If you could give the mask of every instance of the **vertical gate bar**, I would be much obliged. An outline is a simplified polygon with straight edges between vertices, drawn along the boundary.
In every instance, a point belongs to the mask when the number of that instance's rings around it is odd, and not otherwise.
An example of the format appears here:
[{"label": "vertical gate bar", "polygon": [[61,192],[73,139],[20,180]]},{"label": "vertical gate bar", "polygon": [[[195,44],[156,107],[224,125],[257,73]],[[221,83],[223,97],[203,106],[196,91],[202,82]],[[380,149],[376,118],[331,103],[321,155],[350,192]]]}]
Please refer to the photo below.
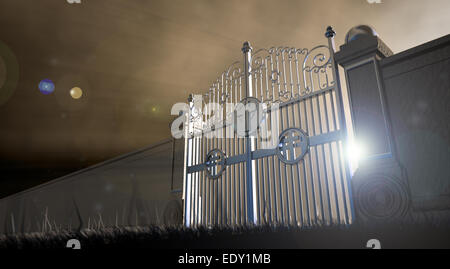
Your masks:
[{"label": "vertical gate bar", "polygon": [[[344,204],[344,211],[346,224],[348,224],[347,208],[347,204],[346,199],[347,199],[346,194],[344,187],[345,183],[344,182],[344,175],[342,172],[342,167],[340,162],[338,165],[340,178],[341,180],[342,193]],[[335,126],[337,126],[336,123],[336,116],[334,112],[335,110],[334,98],[333,97],[331,93],[330,98],[333,111],[333,118]],[[339,160],[342,157],[340,156],[344,157],[344,166],[345,164],[345,156],[341,155],[341,153],[340,146],[338,142],[336,142],[337,154]],[[347,182],[349,179],[350,178],[347,178]],[[334,93],[337,94],[337,92]]]},{"label": "vertical gate bar", "polygon": [[[243,175],[241,172],[241,163],[237,163],[239,164],[235,164],[235,165],[237,169],[237,175],[238,181],[237,179],[238,184],[237,185],[238,205],[238,213],[237,215],[239,218],[238,224],[240,225],[244,224],[242,222],[243,209],[242,211],[243,205],[243,203],[241,194],[242,186],[241,177],[243,177]],[[241,139],[238,134],[236,134],[237,154],[241,154]]]},{"label": "vertical gate bar", "polygon": [[[284,168],[284,172],[285,178],[284,176],[285,192],[284,199],[286,202],[286,211],[287,225],[290,226],[291,222],[291,208],[290,201],[289,186],[288,173],[287,169],[288,165],[287,164],[283,164]],[[283,107],[280,114],[281,129],[284,130]],[[286,117],[285,115],[287,121],[286,124],[286,128],[290,127],[289,126],[289,121],[287,115],[288,106],[284,106],[285,110]],[[285,156],[286,159],[288,159],[288,156]]]},{"label": "vertical gate bar", "polygon": [[[294,82],[293,69],[292,65],[293,53],[295,56],[295,49],[288,49],[289,74],[291,90],[291,98],[295,98],[294,87]],[[295,171],[293,167],[291,165],[291,174],[293,198],[295,217],[295,225],[298,226],[296,206],[297,202],[295,194],[295,184],[294,177]],[[301,197],[300,186],[300,184],[298,190],[299,190],[298,197],[300,209],[300,215],[301,223],[303,223],[302,205],[300,197]],[[293,103],[289,106],[291,106],[292,118],[292,126],[296,126],[294,109],[295,105],[295,103]],[[299,165],[297,162],[296,166],[297,170],[297,178],[298,180],[300,175],[299,172]],[[300,183],[299,179],[297,182]]]},{"label": "vertical gate bar", "polygon": [[[303,180],[305,184],[305,192],[306,200],[305,198],[306,203],[307,215],[306,213],[307,218],[307,222],[309,226],[311,226],[310,209],[309,202],[308,187],[306,165],[306,161],[304,158],[302,162],[303,170]],[[306,126],[305,128],[308,133],[308,124],[306,112],[306,103],[304,102],[305,114],[305,118]],[[301,119],[301,107],[300,109],[301,102],[299,102],[298,105],[298,110],[300,122],[300,127],[302,122]],[[306,154],[308,155],[310,161],[309,162],[311,166],[311,154],[310,152]]]},{"label": "vertical gate bar", "polygon": [[[269,178],[270,170],[269,161],[269,157],[267,157],[265,158],[266,164],[266,171],[265,176],[267,184],[266,187],[267,196],[268,204],[268,209],[266,205],[267,203],[265,203],[266,211],[268,211],[268,215],[267,220],[268,223],[272,222],[272,215],[271,196],[270,177]],[[265,117],[266,122],[266,126],[268,127],[266,130],[266,137],[269,138],[269,128],[269,113],[266,113],[266,119]],[[272,131],[271,135],[274,135]]]},{"label": "vertical gate bar", "polygon": [[[255,178],[255,171],[254,162],[252,159],[252,153],[255,149],[255,138],[251,137],[249,131],[249,116],[246,110],[245,124],[246,128],[245,136],[246,138],[246,169],[246,177],[247,211],[247,222],[251,223],[255,223],[253,199],[254,197],[253,181]],[[253,97],[252,81],[251,68],[251,53],[252,49],[249,43],[245,42],[243,46],[242,50],[244,54],[244,67],[245,81],[244,79],[245,87],[245,97]]]},{"label": "vertical gate bar", "polygon": [[[331,167],[332,179],[334,191],[335,200],[336,206],[337,218],[340,223],[340,217],[337,188],[336,185],[336,180],[334,164],[332,150],[332,146],[330,141],[329,143],[327,143],[329,147],[329,151]],[[327,107],[326,96],[324,95],[328,94],[326,92],[322,94],[326,119],[326,121],[327,131],[330,132],[330,126]],[[331,197],[329,192],[328,195],[329,206],[331,206],[330,203]],[[332,222],[331,207],[330,209],[330,219]],[[325,164],[327,162],[324,160]],[[324,146],[325,148],[325,143]],[[324,158],[325,159],[325,155]]]},{"label": "vertical gate bar", "polygon": [[[236,225],[238,224],[238,198],[237,200],[238,189],[236,188],[238,180],[238,176],[236,173],[236,164],[233,164],[233,181],[234,207],[234,217],[233,224]],[[237,150],[236,152],[237,146],[237,135],[235,130],[236,126],[235,117],[235,107],[237,103],[237,81],[233,80],[235,87],[234,85],[234,90],[231,92],[235,92],[234,96],[232,96],[232,98],[234,97],[233,110],[233,120],[232,118],[233,124],[232,130],[233,134],[233,154],[235,157]]]},{"label": "vertical gate bar", "polygon": [[[226,165],[224,165],[223,168],[224,169],[221,177],[219,178],[220,182],[219,187],[221,215],[220,222],[221,226],[223,226],[226,218],[224,216],[226,212],[224,206],[226,206],[226,195],[225,188],[224,186],[226,182],[225,178],[226,172]],[[220,140],[219,138],[220,143],[220,147],[224,153],[226,158],[228,153],[226,150],[226,145],[223,136],[224,127],[223,118],[223,105],[222,103],[220,109],[222,114],[221,117],[221,121],[220,126],[221,129],[218,135],[220,135]],[[223,93],[223,89],[222,87],[222,91]]]},{"label": "vertical gate bar", "polygon": [[[311,184],[312,192],[311,194],[313,199],[313,203],[314,215],[313,213],[314,220],[314,224],[318,223],[317,222],[317,208],[315,194],[315,187],[313,175],[312,155],[312,151],[310,148],[309,157],[309,162],[311,177]],[[306,126],[306,130],[307,132],[310,136],[314,134],[314,130],[311,132],[309,132],[308,115],[306,107],[307,107],[307,99],[305,99],[304,102],[304,110]],[[306,168],[305,171],[305,181],[307,184],[307,177]],[[311,114],[312,119],[312,123],[314,120],[314,116],[315,115]],[[312,103],[311,105],[311,111],[312,109]],[[308,188],[308,186],[305,187]],[[310,212],[307,213],[310,214]]]},{"label": "vertical gate bar", "polygon": [[[221,176],[215,180],[214,181],[214,209],[214,217],[215,225],[218,226],[220,225],[219,218],[219,180],[221,180]],[[219,131],[217,128],[217,123],[216,121],[214,124],[215,129],[214,130],[214,148],[218,148],[221,149],[219,145],[219,140],[220,140],[217,136],[217,135]],[[217,109],[217,104],[219,104],[219,100],[220,96],[219,92],[218,83],[215,89],[215,109]],[[218,116],[218,115],[216,115],[216,120],[217,122]],[[216,114],[219,111],[215,111]]]},{"label": "vertical gate bar", "polygon": [[[280,196],[282,208],[283,208],[285,203],[283,202],[286,200],[286,196],[288,196],[288,194],[287,185],[285,184],[286,188],[284,190],[283,186],[283,182],[287,184],[287,171],[286,164],[282,163],[280,159],[279,161],[279,174],[280,186],[281,194]],[[290,212],[289,211],[289,200],[286,206],[286,220],[283,216],[282,218],[282,222],[285,222],[282,224],[287,224],[289,225]],[[280,115],[279,119],[281,127],[281,130],[284,130],[283,113],[283,107],[281,107],[280,110]],[[281,166],[282,167],[284,167],[284,171],[285,177],[283,177],[282,170]],[[285,213],[283,209],[282,210],[283,215]],[[287,160],[287,156],[285,156],[286,158]]]},{"label": "vertical gate bar", "polygon": [[[197,174],[197,172],[196,172],[192,174],[191,181],[191,191],[192,201],[191,220],[191,224],[194,228],[195,226],[195,209],[196,203],[195,205],[196,200],[195,193],[195,182]],[[193,134],[193,139],[192,137],[193,145],[193,152],[192,165],[196,165],[197,148],[195,134]]]},{"label": "vertical gate bar", "polygon": [[[201,214],[202,214],[201,210],[203,205],[202,196],[202,190],[203,190],[202,186],[203,182],[203,171],[199,171],[198,174],[199,174],[198,183],[198,195],[197,200],[198,198],[197,218],[197,226],[198,228],[201,224],[202,217]],[[203,163],[203,152],[202,138],[200,134],[199,136],[199,150],[198,163],[201,164]]]},{"label": "vertical gate bar", "polygon": [[[202,217],[203,197],[203,188],[204,176],[203,171],[200,172],[199,189],[199,200],[198,217],[197,226],[199,226],[201,225]],[[200,149],[199,162],[202,163],[203,163],[204,158],[203,151],[203,138],[201,134],[199,138],[200,142]]]},{"label": "vertical gate bar", "polygon": [[[300,171],[298,171],[299,175],[299,190],[302,194],[300,187],[304,183],[305,188],[305,192],[306,200],[301,196],[301,201],[305,200],[307,214],[303,214],[306,216],[308,226],[311,226],[310,209],[309,202],[308,183],[307,179],[306,157],[302,160],[303,176],[303,181],[301,178]],[[306,52],[305,48],[300,51],[295,51],[295,58],[296,74],[298,85],[297,83],[298,95],[299,97],[302,96],[302,90],[305,85],[305,83],[302,88],[302,82],[304,83],[304,77],[300,76],[299,65],[298,53],[304,54]],[[298,101],[298,109],[299,125],[301,129],[302,123],[302,118],[301,107],[302,101]],[[305,130],[308,132],[308,128],[307,115],[305,114],[305,118],[306,126]],[[307,153],[311,165],[311,152]],[[306,100],[303,104],[305,108],[305,113],[306,113]],[[304,217],[301,221],[303,222]],[[303,205],[302,208],[303,210]],[[304,76],[304,72],[303,73]]]},{"label": "vertical gate bar", "polygon": [[[224,163],[223,170],[223,174],[221,178],[221,190],[222,212],[222,225],[223,227],[226,223],[227,215],[226,217],[227,212],[226,207],[228,203],[227,195],[228,193],[226,189],[227,179],[226,181],[227,173],[227,167]],[[222,101],[220,110],[222,111],[221,120],[221,141],[222,147],[226,157],[228,153],[226,145],[225,134],[224,134],[226,126],[225,121],[226,112],[224,112],[224,105],[226,102],[226,94],[224,86],[224,75],[222,75],[222,93],[223,95],[221,99]]]},{"label": "vertical gate bar", "polygon": [[[210,179],[208,179],[208,208],[207,212],[208,216],[208,226],[212,226],[212,203],[213,199],[212,194],[212,180]],[[212,148],[212,139],[210,135],[211,135],[210,133],[208,139],[207,137],[208,148],[208,152],[210,152]],[[212,98],[212,93],[213,95],[212,89],[210,89],[209,94],[209,100],[208,105],[211,106]],[[210,124],[211,119],[211,115],[207,115],[210,117],[208,119],[209,123],[207,124]]]},{"label": "vertical gate bar", "polygon": [[[265,172],[268,168],[265,164],[266,157],[260,159],[260,165],[261,167],[259,171],[261,180],[261,193],[260,197],[261,201],[260,204],[261,206],[257,209],[262,212],[261,213],[260,224],[263,225],[267,223],[267,205],[266,192],[267,186],[265,185],[266,181],[266,176]],[[265,131],[260,128],[259,130],[260,144],[262,146],[263,137],[262,136],[262,132],[267,131],[267,127]],[[262,108],[261,112],[261,116],[262,118],[264,114],[264,121],[266,121],[264,110]],[[261,80],[261,99],[263,99],[262,90],[262,78]],[[265,138],[267,139],[267,134],[265,134]],[[259,118],[257,122],[260,122]],[[262,73],[261,76],[262,77]]]},{"label": "vertical gate bar", "polygon": [[[331,222],[332,220],[332,212],[330,200],[330,196],[328,180],[328,175],[326,163],[325,150],[325,144],[324,142],[321,146],[322,158],[324,171],[324,175],[323,179],[326,186],[325,190],[326,190],[326,199],[329,209],[328,207],[328,212]],[[320,107],[319,97],[322,95],[317,95],[315,99],[316,99],[317,108],[318,110],[319,126],[320,134],[324,133],[322,120],[321,105]],[[326,218],[323,206],[323,201],[321,184],[320,177],[319,178],[319,187],[321,195],[322,205],[322,217],[325,222]],[[319,90],[320,88],[320,81],[319,74],[318,72],[318,76]],[[318,147],[320,146],[316,146],[316,150],[317,156],[318,158]],[[320,166],[318,162],[318,169],[320,172]],[[324,101],[324,106],[326,106],[326,104]],[[325,122],[328,123],[328,121]],[[329,131],[328,128],[327,131]]]},{"label": "vertical gate bar", "polygon": [[[189,183],[189,189],[190,187],[189,194],[189,208],[190,206],[189,213],[189,223],[190,227],[192,225],[193,211],[193,178],[195,174],[196,173],[192,173],[190,174]],[[194,142],[192,136],[190,139],[191,150],[190,163],[191,166],[193,164],[194,150]]]},{"label": "vertical gate bar", "polygon": [[[315,154],[317,173],[318,181],[317,179],[319,191],[319,198],[321,213],[322,218],[324,218],[324,213],[323,202],[322,191],[320,169],[319,156],[319,148],[318,150],[319,145],[317,145],[313,148],[315,148]],[[312,124],[315,135],[317,135],[314,117],[313,99],[318,99],[314,97],[310,98],[311,104],[311,108],[313,117]],[[319,118],[318,122],[320,127],[320,131],[319,133],[320,135],[322,131],[320,113],[320,108],[318,102],[317,103],[317,109],[319,114]],[[313,92],[314,90],[314,86],[312,90]],[[313,81],[312,78],[311,81]]]},{"label": "vertical gate bar", "polygon": [[[243,168],[244,164],[240,162],[239,164],[238,162],[239,183],[238,191],[239,193],[239,224],[241,225],[245,224],[243,220],[245,212],[244,208],[245,204],[245,193],[243,187],[243,183],[245,180],[245,174]],[[242,81],[245,75],[246,74],[242,74],[239,78],[239,94],[238,101],[239,103],[242,99],[243,94],[242,93],[242,86],[243,82]],[[238,153],[242,155],[243,151],[242,149],[244,146],[240,144],[242,144],[242,140],[240,136],[238,136]]]},{"label": "vertical gate bar", "polygon": [[[200,191],[201,175],[201,171],[197,172],[196,185],[196,215],[195,226],[198,227],[199,216],[200,200]],[[201,144],[201,138],[196,133],[197,145],[197,157],[196,155],[197,160],[196,163],[199,164],[200,164]]]},{"label": "vertical gate bar", "polygon": [[[273,188],[274,200],[273,199],[274,208],[275,222],[277,225],[279,221],[278,212],[278,206],[277,191],[277,184],[276,180],[277,178],[275,169],[276,167],[276,158],[273,156],[271,156],[272,170],[272,174]],[[272,92],[271,101],[274,101],[276,97],[275,96],[275,87],[273,79],[273,75],[276,71],[274,69],[274,55],[275,49],[271,49],[270,52],[270,63],[271,73],[270,71],[271,79],[271,86]],[[272,109],[270,115],[272,129],[274,128],[272,123],[275,121],[278,122],[278,117],[277,119],[278,111],[275,112],[275,120],[274,117],[274,112]]]},{"label": "vertical gate bar", "polygon": [[[278,176],[280,192],[279,193],[280,204],[281,222],[283,225],[285,222],[284,213],[284,204],[283,202],[285,197],[282,185],[281,159],[280,161],[278,158]],[[280,54],[277,48],[275,56],[276,71],[277,73],[276,85],[278,86],[278,100],[281,100],[282,97],[281,92],[281,86],[279,76],[280,78],[280,63],[279,58]],[[282,111],[282,107],[280,107],[279,112],[279,116],[277,119],[281,124],[281,130],[283,130],[283,122]]]},{"label": "vertical gate bar", "polygon": [[[217,205],[216,203],[217,218],[216,216],[217,221],[217,225],[220,227],[222,224],[222,215],[223,217],[222,207],[223,201],[222,192],[223,172],[222,174],[216,181],[216,193],[217,197],[216,199]],[[222,142],[221,138],[220,137],[220,132],[221,128],[220,123],[221,118],[219,117],[221,116],[219,113],[217,121],[220,121],[216,124],[219,125],[216,129],[215,133],[217,137],[216,139],[217,143],[217,148],[223,151]],[[221,96],[220,81],[218,81],[217,84],[217,106],[219,106],[218,111],[220,114],[220,102]]]},{"label": "vertical gate bar", "polygon": [[[226,217],[227,221],[226,221],[225,225],[228,226],[230,225],[231,215],[231,179],[230,175],[231,173],[231,167],[227,165],[226,166],[226,181],[227,209],[227,213]],[[231,150],[230,140],[229,133],[229,121],[228,116],[229,110],[228,112],[229,107],[227,104],[228,102],[229,94],[228,92],[230,88],[229,89],[228,71],[225,82],[225,83],[227,98],[227,102],[225,102],[225,132],[224,130],[225,136],[225,141],[227,144],[227,154],[230,154]]]},{"label": "vertical gate bar", "polygon": [[[208,206],[209,192],[208,194],[209,186],[209,179],[207,169],[208,171],[208,167],[206,167],[204,171],[204,197],[202,198],[203,202],[202,212],[203,210],[202,225],[207,227],[208,223],[208,212],[209,204]],[[204,116],[203,114],[204,119],[204,123],[202,127],[202,133],[204,148],[204,162],[206,163],[207,159],[207,155],[209,151],[208,146],[208,142],[207,127],[205,131],[205,126],[207,126],[208,120],[208,114],[209,96],[209,92],[204,95],[206,97],[204,103]]]},{"label": "vertical gate bar", "polygon": [[190,149],[189,137],[190,115],[190,110],[189,110],[185,113],[186,117],[184,127],[185,127],[184,132],[185,143],[184,158],[184,164],[183,175],[184,173],[183,184],[184,187],[183,196],[184,207],[183,218],[185,226],[189,226],[188,218],[189,214],[188,202],[189,200],[189,175],[187,171],[187,167],[191,164],[189,163]]},{"label": "vertical gate bar", "polygon": [[[192,196],[193,194],[193,204],[192,219],[192,223],[195,228],[196,216],[197,218],[196,213],[197,201],[196,190],[197,185],[196,183],[198,175],[198,172],[195,172],[192,179],[193,183]],[[196,136],[195,135],[195,129],[194,131],[194,135],[193,139],[194,143],[193,158],[193,165],[195,165],[197,164],[198,156],[198,140]]]},{"label": "vertical gate bar", "polygon": [[254,199],[256,203],[256,207],[257,209],[255,213],[254,211],[256,222],[255,220],[255,224],[259,224],[260,219],[259,204],[260,204],[259,197],[258,192],[259,194],[259,186],[258,182],[259,178],[259,165],[258,160],[255,160],[255,164],[254,162],[256,172],[254,176],[256,177],[255,183],[256,183],[254,187],[256,192],[256,199]]},{"label": "vertical gate bar", "polygon": [[[339,108],[338,113],[339,124],[344,138],[342,142],[344,150],[348,142],[347,126],[346,126],[344,109],[343,105],[341,84],[339,74],[339,70],[337,64],[335,60],[335,43],[334,38],[336,34],[330,25],[324,35],[327,36],[330,53],[331,61],[333,73],[335,83],[336,97]],[[343,154],[344,158],[345,168],[345,172],[347,180],[347,186],[350,203],[350,207],[351,215],[354,216],[354,208],[353,204],[350,180],[350,171],[349,162],[345,154]],[[344,206],[346,223],[349,223],[349,214],[347,210],[347,206]],[[344,187],[344,182],[342,182],[342,187]],[[347,205],[344,199],[344,205]],[[344,194],[344,198],[346,198]]]},{"label": "vertical gate bar", "polygon": [[[261,173],[261,169],[264,169],[260,159],[255,160],[256,173],[257,177],[255,183],[256,181],[256,203],[257,201],[256,208],[257,224],[262,224],[262,214],[261,210],[262,206],[261,207],[262,202],[261,199],[262,197],[261,192],[263,188],[263,182]],[[253,82],[255,96],[258,100],[262,100],[261,89],[263,88],[258,83],[260,76],[260,66],[258,69],[252,70],[254,77],[254,84]],[[260,125],[261,116],[260,112],[260,108],[258,105],[256,108],[256,118],[257,124],[255,132],[256,140],[256,145],[255,150],[261,148],[261,144]]]},{"label": "vertical gate bar", "polygon": [[[195,208],[195,218],[194,227],[198,227],[199,213],[200,191],[200,179],[201,173],[200,171],[196,173],[196,178],[195,185],[196,183],[195,190],[195,201],[196,199]],[[200,139],[197,135],[196,140],[197,149],[196,158],[196,164],[199,164],[200,162]]]},{"label": "vertical gate bar", "polygon": [[[186,222],[186,226],[190,227],[190,213],[191,215],[190,206],[190,194],[191,190],[190,187],[191,177],[191,173],[188,173],[186,179],[186,188],[185,205],[186,210],[185,208],[186,215],[185,213]],[[187,166],[190,166],[191,164],[191,160],[190,162],[192,148],[191,145],[192,145],[190,137],[189,139],[187,139],[188,144],[187,161]]]},{"label": "vertical gate bar", "polygon": [[277,170],[278,174],[276,178],[276,179],[278,182],[279,189],[278,196],[280,203],[279,202],[280,208],[280,222],[282,225],[285,221],[284,216],[283,197],[282,179],[281,176],[281,162],[278,158],[278,168]]},{"label": "vertical gate bar", "polygon": [[[201,188],[202,186],[201,193],[201,213],[200,211],[201,216],[199,225],[203,226],[204,225],[205,215],[204,217],[205,207],[205,196],[206,198],[205,191],[205,183],[207,179],[206,176],[205,171],[202,171],[202,181]],[[203,125],[204,119],[202,114],[202,126],[201,135],[202,151],[201,161],[203,162],[207,161],[205,160],[206,156],[205,151],[206,150],[205,145],[205,139],[203,129]]]},{"label": "vertical gate bar", "polygon": [[[303,210],[303,205],[301,188],[300,171],[300,167],[298,162],[296,163],[297,173],[298,195],[299,207],[300,218],[301,222],[300,226],[303,226],[304,221]],[[299,108],[300,104],[298,101],[296,104],[292,104],[292,114],[293,124],[295,127],[296,123],[296,120],[294,108],[297,105]],[[301,119],[299,114],[298,119],[298,126],[301,130]],[[304,160],[300,160],[300,162],[304,162]],[[295,197],[294,199],[294,203],[296,203]],[[295,188],[293,182],[293,189]],[[299,226],[297,221],[296,225]]]},{"label": "vertical gate bar", "polygon": [[[215,226],[217,225],[216,218],[217,211],[216,210],[216,201],[217,197],[216,192],[216,184],[217,180],[215,179],[216,180],[211,180],[212,182],[212,205],[211,209],[212,215],[212,225]],[[215,135],[214,133],[216,129],[215,128],[215,118],[213,118],[214,130],[212,134],[211,141],[212,139],[212,145],[211,150],[217,148],[216,143]],[[213,94],[212,103],[213,107],[215,106],[216,100],[216,96],[215,87],[213,87]],[[214,175],[217,171],[215,165],[214,168]],[[213,116],[211,117],[215,117],[215,115]],[[213,114],[215,114],[214,111]]]},{"label": "vertical gate bar", "polygon": [[[292,198],[292,199],[294,215],[294,220],[295,226],[298,226],[297,215],[297,209],[295,190],[295,185],[294,176],[295,172],[293,166],[294,165],[290,165],[291,175]],[[294,86],[292,68],[292,56],[291,49],[287,48],[287,55],[289,75],[290,93],[291,100],[293,97],[294,99]],[[293,103],[286,107],[286,112],[288,127],[295,127],[295,118],[293,112],[295,103]],[[290,122],[289,117],[289,107],[291,108],[292,114],[292,119]],[[298,162],[296,165],[297,165],[298,168]]]},{"label": "vertical gate bar", "polygon": [[[297,220],[297,214],[295,196],[295,191],[294,174],[293,165],[288,165],[290,166],[291,176],[290,174],[291,180],[291,185],[292,197],[290,200],[288,197],[288,201],[291,200],[292,200],[293,208],[293,219],[296,226],[298,225]],[[292,125],[291,124],[289,116],[289,107],[291,107],[292,112],[294,108],[293,109],[294,104],[289,104],[291,105],[286,106],[286,111],[287,127],[295,126],[295,122],[294,121]],[[294,119],[296,118],[292,118],[292,121],[296,120]],[[295,155],[294,153],[294,157],[295,159]],[[288,183],[287,180],[286,183]]]},{"label": "vertical gate bar", "polygon": [[[272,170],[271,168],[272,173],[272,177],[271,182],[273,182],[273,197],[274,211],[275,223],[278,223],[278,208],[276,182],[275,162],[275,156],[270,156],[271,160]],[[271,130],[273,130],[274,129],[273,124],[273,114],[277,115],[277,113],[279,113],[272,110],[271,111],[269,115],[270,116]],[[275,121],[277,120],[276,118]]]}]

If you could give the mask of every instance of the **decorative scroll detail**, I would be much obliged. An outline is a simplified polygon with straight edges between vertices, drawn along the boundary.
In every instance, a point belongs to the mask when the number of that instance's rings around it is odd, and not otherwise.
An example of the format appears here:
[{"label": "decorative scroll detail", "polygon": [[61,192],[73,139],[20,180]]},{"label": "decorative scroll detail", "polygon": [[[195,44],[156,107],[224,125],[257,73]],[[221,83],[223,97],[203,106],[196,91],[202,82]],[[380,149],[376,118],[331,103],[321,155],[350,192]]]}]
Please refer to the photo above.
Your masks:
[{"label": "decorative scroll detail", "polygon": [[[291,47],[272,47],[268,49],[260,49],[252,53],[251,62],[251,81],[253,97],[269,106],[273,103],[282,103],[335,86],[335,72],[331,58],[330,49],[326,45],[321,45],[310,49],[303,48],[299,49]],[[208,92],[203,95],[203,104],[213,103],[221,105],[228,103],[236,104],[245,98],[245,74],[242,62],[234,62],[224,71],[210,87]],[[220,115],[211,120],[213,115],[209,115],[203,111],[198,111],[192,115],[191,121],[198,121],[202,123],[196,125],[202,128],[210,130],[217,126],[223,126],[232,121],[234,111],[224,110],[224,115]]]},{"label": "decorative scroll detail", "polygon": [[310,50],[306,49],[298,49],[290,47],[273,47],[269,49],[261,49],[253,53],[252,60],[253,89],[256,93],[259,99],[266,103],[277,102],[285,102],[294,98],[298,98],[304,95],[330,87],[334,85],[333,68],[331,62],[330,52],[327,46],[321,45]]},{"label": "decorative scroll detail", "polygon": [[[205,104],[213,104],[223,105],[227,103],[238,103],[241,99],[242,88],[244,74],[242,68],[241,62],[234,62],[214,81],[207,92],[202,95],[202,110],[191,107],[191,118],[189,119],[191,123],[196,122],[195,125],[199,126],[203,129],[213,129],[217,126],[225,124],[227,119],[231,120],[232,118],[233,111],[226,111],[226,115],[211,115],[211,112],[203,112]],[[210,119],[214,118],[214,120]]]}]

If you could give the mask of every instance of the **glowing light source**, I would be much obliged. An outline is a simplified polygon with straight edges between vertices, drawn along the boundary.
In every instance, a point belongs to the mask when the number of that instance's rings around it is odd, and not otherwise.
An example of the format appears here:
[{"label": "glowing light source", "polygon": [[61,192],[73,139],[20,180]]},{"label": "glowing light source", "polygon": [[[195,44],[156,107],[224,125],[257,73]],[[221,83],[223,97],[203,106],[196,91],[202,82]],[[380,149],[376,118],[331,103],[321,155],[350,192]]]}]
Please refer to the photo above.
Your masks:
[{"label": "glowing light source", "polygon": [[73,99],[77,99],[81,98],[83,94],[82,89],[78,87],[75,87],[70,90],[70,94]]},{"label": "glowing light source", "polygon": [[49,79],[45,79],[41,80],[38,87],[39,87],[40,92],[46,95],[47,95],[53,92],[55,88],[55,86],[53,82]]},{"label": "glowing light source", "polygon": [[360,161],[364,160],[366,156],[366,150],[365,145],[358,141],[351,141],[353,142],[349,143],[347,152],[349,161],[351,165],[351,167],[356,169],[358,166]]}]

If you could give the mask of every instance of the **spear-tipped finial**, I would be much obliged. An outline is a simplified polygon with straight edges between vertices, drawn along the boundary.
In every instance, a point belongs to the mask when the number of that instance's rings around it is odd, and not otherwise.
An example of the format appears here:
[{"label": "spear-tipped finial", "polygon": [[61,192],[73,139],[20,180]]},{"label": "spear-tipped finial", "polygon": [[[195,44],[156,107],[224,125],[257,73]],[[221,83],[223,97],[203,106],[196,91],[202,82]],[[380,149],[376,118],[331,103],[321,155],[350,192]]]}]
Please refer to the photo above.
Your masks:
[{"label": "spear-tipped finial", "polygon": [[331,38],[335,36],[336,34],[336,33],[331,26],[328,26],[326,31],[325,35],[327,38]]},{"label": "spear-tipped finial", "polygon": [[242,50],[245,54],[246,53],[252,50],[252,48],[249,42],[247,41],[245,42],[244,42]]}]

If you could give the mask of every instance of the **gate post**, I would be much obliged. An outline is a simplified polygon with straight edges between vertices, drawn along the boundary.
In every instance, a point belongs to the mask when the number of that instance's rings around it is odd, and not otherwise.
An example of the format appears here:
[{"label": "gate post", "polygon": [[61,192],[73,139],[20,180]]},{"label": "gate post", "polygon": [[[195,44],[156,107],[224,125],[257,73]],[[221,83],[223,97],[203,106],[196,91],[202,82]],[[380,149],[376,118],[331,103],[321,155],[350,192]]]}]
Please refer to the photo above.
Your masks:
[{"label": "gate post", "polygon": [[364,142],[366,147],[364,159],[360,160],[359,167],[351,179],[357,221],[362,223],[385,222],[386,220],[401,219],[408,213],[409,209],[410,198],[406,175],[406,171],[397,159],[390,119],[388,105],[386,101],[383,74],[380,64],[380,60],[393,55],[392,51],[386,46],[373,29],[368,26],[361,25],[353,28],[347,33],[345,44],[340,47],[340,51],[336,55],[336,62],[344,67],[351,111],[354,134],[356,139],[359,143]]},{"label": "gate post", "polygon": [[[256,150],[256,138],[250,135],[250,129],[249,114],[246,108],[245,113],[245,134],[246,174],[246,187],[247,209],[246,207],[247,215],[247,223],[250,224],[250,223],[257,224],[256,215],[253,213],[257,211],[256,210],[254,200],[256,196],[255,191],[253,187],[255,184],[256,177],[255,162],[252,158],[252,151]],[[245,42],[243,45],[242,51],[244,55],[244,76],[245,98],[253,97],[254,96],[252,84],[251,65],[251,56],[252,48],[249,42]]]},{"label": "gate post", "polygon": [[[338,106],[337,115],[338,120],[341,131],[343,135],[342,146],[344,152],[348,145],[348,132],[344,107],[342,91],[338,65],[335,59],[335,55],[336,51],[334,38],[336,33],[331,26],[328,26],[326,31],[325,36],[328,40],[328,45],[330,53],[330,57],[332,68],[333,75],[335,83],[336,95],[336,101]],[[347,207],[344,205],[345,211],[346,224],[350,224],[353,220],[354,214],[354,209],[352,193],[351,184],[350,161],[347,154],[343,154],[344,161],[345,167],[345,176],[347,179],[348,196],[350,205],[350,212],[347,212]]]}]

